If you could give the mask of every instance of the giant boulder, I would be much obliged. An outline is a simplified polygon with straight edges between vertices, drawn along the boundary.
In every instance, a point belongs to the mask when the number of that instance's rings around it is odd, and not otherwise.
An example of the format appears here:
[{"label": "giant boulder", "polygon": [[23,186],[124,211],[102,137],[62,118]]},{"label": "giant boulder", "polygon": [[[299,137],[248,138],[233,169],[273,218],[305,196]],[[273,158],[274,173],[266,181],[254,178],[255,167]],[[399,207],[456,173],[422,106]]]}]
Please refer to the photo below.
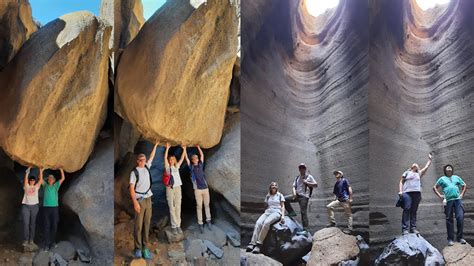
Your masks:
[{"label": "giant boulder", "polygon": [[2,0],[0,3],[0,70],[2,70],[7,63],[13,58],[23,44],[31,35],[31,34],[37,30],[37,26],[33,20],[32,15],[31,7],[28,0],[24,1],[12,0]]},{"label": "giant boulder", "polygon": [[22,164],[31,164],[49,168],[61,167],[68,172],[78,171],[88,159],[106,115],[108,88],[107,78],[109,53],[108,44],[111,28],[102,21],[97,19],[92,13],[82,11],[65,15],[49,23],[34,34],[24,45],[17,55],[0,74],[0,85],[2,89],[2,96],[0,100],[0,144],[8,155]]},{"label": "giant boulder", "polygon": [[311,251],[311,255],[309,259],[308,265],[333,265],[341,263],[341,262],[355,259],[359,256],[360,250],[356,237],[343,233],[339,228],[334,227],[330,228],[325,228],[316,232],[313,237],[313,245]]},{"label": "giant boulder", "polygon": [[446,264],[446,265],[459,266],[470,266],[474,260],[474,250],[470,244],[464,244],[456,243],[452,246],[449,246],[445,247],[442,251]]},{"label": "giant boulder", "polygon": [[224,196],[232,205],[236,210],[240,211],[240,130],[240,113],[236,113],[228,116],[226,119],[226,127],[224,130],[224,135],[220,144],[216,149],[216,150],[206,161],[206,176],[208,184],[211,188]]},{"label": "giant boulder", "polygon": [[95,257],[100,259],[100,261],[112,263],[113,259],[114,227],[114,213],[113,186],[114,168],[113,159],[114,147],[112,139],[108,139],[99,141],[91,158],[85,167],[85,170],[75,179],[66,192],[63,199],[64,204],[78,215],[81,222],[88,234],[88,240]]},{"label": "giant boulder", "polygon": [[232,70],[237,54],[237,34],[238,22],[234,5],[227,1],[211,0],[195,9],[185,0],[169,1],[146,22],[136,37],[124,50],[119,63],[115,82],[118,104],[123,110],[116,110],[136,128],[147,139],[152,141],[169,142],[173,145],[181,144],[194,145],[198,144],[205,148],[210,148],[219,143],[224,125],[224,118],[230,91],[229,87],[232,76]]}]

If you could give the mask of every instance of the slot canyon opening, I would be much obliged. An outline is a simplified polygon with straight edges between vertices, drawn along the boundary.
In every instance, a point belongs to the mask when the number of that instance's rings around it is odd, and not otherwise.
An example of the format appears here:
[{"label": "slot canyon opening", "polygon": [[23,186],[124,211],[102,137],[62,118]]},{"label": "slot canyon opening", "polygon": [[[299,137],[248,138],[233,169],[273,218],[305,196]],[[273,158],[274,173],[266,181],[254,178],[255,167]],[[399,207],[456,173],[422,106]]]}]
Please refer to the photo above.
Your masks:
[{"label": "slot canyon opening", "polygon": [[328,12],[335,8],[339,5],[339,0],[304,0],[304,4],[308,13],[314,17],[317,17],[321,15],[326,12]]},{"label": "slot canyon opening", "polygon": [[419,8],[420,8],[424,11],[428,11],[433,8],[446,7],[448,3],[449,5],[450,0],[415,0],[415,2]]},{"label": "slot canyon opening", "polygon": [[[0,260],[13,262],[18,257],[34,255],[36,253],[23,253],[21,244],[23,240],[23,220],[21,212],[22,208],[22,201],[24,193],[23,187],[23,183],[26,167],[25,167],[7,158],[8,162],[3,161],[0,170],[0,176],[4,177],[0,185],[0,200],[1,204],[0,223]],[[59,193],[59,220],[55,243],[63,241],[70,241],[76,249],[81,249],[90,255],[91,250],[87,233],[80,221],[78,215],[68,208],[62,201],[63,196],[67,191],[69,186],[76,177],[79,176],[80,172],[76,172],[71,174],[66,173],[66,179],[61,186]],[[36,220],[36,227],[34,241],[36,245],[40,248],[44,246],[44,222],[42,205],[43,199],[43,188],[38,192],[40,205]],[[44,177],[52,173],[57,179],[60,175],[59,171],[51,170],[45,170]],[[30,175],[38,178],[39,172],[37,168],[32,168]]]}]

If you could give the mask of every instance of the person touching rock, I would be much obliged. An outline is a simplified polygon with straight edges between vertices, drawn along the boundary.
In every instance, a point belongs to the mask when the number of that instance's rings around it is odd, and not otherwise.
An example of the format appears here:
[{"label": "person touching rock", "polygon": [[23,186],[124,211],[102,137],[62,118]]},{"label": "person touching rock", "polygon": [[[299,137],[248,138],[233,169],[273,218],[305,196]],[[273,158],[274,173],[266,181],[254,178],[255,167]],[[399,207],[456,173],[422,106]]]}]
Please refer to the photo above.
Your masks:
[{"label": "person touching rock", "polygon": [[39,211],[39,200],[38,193],[40,188],[43,183],[43,173],[44,169],[42,168],[39,169],[39,176],[37,182],[35,176],[30,175],[31,167],[30,165],[25,172],[23,186],[24,191],[24,195],[22,201],[22,205],[23,231],[23,247],[27,247],[34,248],[34,241],[36,225],[36,221],[37,215]]},{"label": "person touching rock", "polygon": [[45,228],[45,245],[44,249],[46,250],[54,248],[56,246],[55,241],[59,219],[59,189],[61,185],[65,179],[65,175],[64,171],[61,167],[60,170],[61,177],[58,182],[53,174],[49,174],[45,182],[42,183],[44,191],[43,204],[44,222]]},{"label": "person touching rock", "polygon": [[181,209],[182,193],[181,189],[182,183],[179,170],[185,158],[185,154],[186,146],[182,145],[183,151],[179,161],[178,162],[174,155],[169,155],[170,144],[166,142],[166,147],[164,156],[165,170],[170,176],[170,181],[168,185],[166,185],[166,196],[170,212],[171,227],[173,234],[182,233],[181,224]]}]

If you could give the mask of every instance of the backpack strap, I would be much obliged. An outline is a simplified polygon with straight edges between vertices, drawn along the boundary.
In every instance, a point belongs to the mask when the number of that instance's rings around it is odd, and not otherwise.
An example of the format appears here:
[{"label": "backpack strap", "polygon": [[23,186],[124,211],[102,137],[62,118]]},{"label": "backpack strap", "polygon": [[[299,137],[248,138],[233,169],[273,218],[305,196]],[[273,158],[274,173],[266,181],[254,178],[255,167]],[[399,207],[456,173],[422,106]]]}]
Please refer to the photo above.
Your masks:
[{"label": "backpack strap", "polygon": [[146,192],[138,192],[136,189],[136,185],[138,184],[139,180],[139,173],[136,167],[133,170],[134,173],[136,177],[136,181],[134,187],[135,193],[143,195],[146,195],[151,189],[152,183],[152,179],[150,170],[148,166],[146,164],[145,167],[147,169],[149,176],[149,178],[150,186]]}]

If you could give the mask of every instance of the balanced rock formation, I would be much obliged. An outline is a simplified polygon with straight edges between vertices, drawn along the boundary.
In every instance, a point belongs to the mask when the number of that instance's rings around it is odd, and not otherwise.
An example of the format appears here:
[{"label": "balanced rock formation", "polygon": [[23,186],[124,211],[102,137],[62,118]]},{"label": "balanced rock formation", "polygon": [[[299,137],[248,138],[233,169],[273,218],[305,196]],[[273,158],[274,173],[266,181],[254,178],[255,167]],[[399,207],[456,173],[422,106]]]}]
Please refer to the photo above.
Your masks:
[{"label": "balanced rock formation", "polygon": [[109,50],[108,45],[111,28],[91,13],[82,11],[65,15],[49,23],[36,32],[24,45],[16,56],[0,74],[0,85],[2,89],[2,96],[0,100],[0,144],[6,153],[15,160],[25,165],[31,164],[49,168],[63,168],[68,172],[77,171],[83,166],[91,152],[106,115],[107,99],[109,89],[107,79]]},{"label": "balanced rock formation", "polygon": [[2,0],[0,3],[0,70],[2,70],[5,66],[14,56],[26,40],[37,30],[37,26],[33,20],[32,15],[31,7],[28,0],[23,1],[13,0]]},{"label": "balanced rock formation", "polygon": [[[368,232],[369,193],[368,180],[368,112],[367,108],[368,56],[368,24],[367,1],[340,1],[339,6],[318,17],[311,16],[302,1],[266,1],[274,4],[266,17],[255,16],[254,21],[245,21],[253,17],[242,16],[242,30],[244,34],[248,27],[261,25],[251,42],[242,62],[241,74],[242,138],[242,182],[241,186],[242,210],[252,208],[261,202],[271,181],[277,181],[283,194],[291,193],[292,183],[298,172],[298,164],[304,161],[320,186],[313,191],[309,216],[311,231],[327,223],[326,205],[333,198],[332,193],[335,179],[332,173],[336,169],[342,170],[350,181],[354,192],[354,226],[361,232]],[[247,12],[246,6],[253,5],[254,1],[247,0],[242,2],[242,12]],[[245,218],[253,213],[243,211],[243,220],[254,220]]]},{"label": "balanced rock formation", "polygon": [[440,252],[421,236],[416,234],[409,234],[400,236],[391,242],[375,260],[375,265],[444,265],[444,259]]},{"label": "balanced rock formation", "polygon": [[356,237],[343,233],[339,228],[333,227],[323,229],[316,232],[313,237],[313,245],[311,250],[311,254],[308,265],[336,265],[344,261],[351,260],[359,256],[360,250]]},{"label": "balanced rock formation", "polygon": [[195,10],[186,0],[169,1],[145,23],[136,37],[126,48],[120,58],[115,82],[118,105],[124,110],[116,110],[137,129],[147,139],[151,141],[168,142],[172,145],[185,144],[189,146],[198,144],[205,148],[213,147],[219,143],[224,125],[224,119],[230,91],[229,87],[232,76],[232,70],[237,54],[237,20],[235,6],[228,1],[210,0]]},{"label": "balanced rock formation", "polygon": [[[431,190],[438,177],[443,175],[443,165],[450,163],[454,166],[455,174],[465,178],[471,176],[474,171],[473,157],[474,139],[470,132],[474,132],[474,107],[473,103],[474,63],[474,39],[472,13],[474,1],[451,1],[447,4],[423,11],[414,1],[371,1],[370,51],[369,111],[371,124],[370,129],[370,190],[377,192],[370,195],[371,216],[375,219],[370,228],[371,240],[383,246],[392,240],[393,236],[400,232],[401,210],[394,207],[394,199],[401,174],[414,162],[423,166],[427,160],[429,151],[434,153],[433,163],[422,180],[422,201],[418,211],[417,227],[436,248],[441,249],[446,242],[445,218],[442,203]],[[474,208],[466,206],[465,223],[472,222]],[[465,227],[465,233],[469,240],[474,234],[474,227]],[[464,201],[472,201],[474,195],[467,192]]]},{"label": "balanced rock formation", "polygon": [[100,140],[95,148],[94,152],[85,167],[83,172],[75,179],[66,192],[63,199],[63,203],[78,215],[82,225],[86,230],[94,257],[105,264],[112,263],[113,259],[114,227],[114,215],[113,184],[114,166],[113,159],[114,147],[112,139]]},{"label": "balanced rock formation", "polygon": [[443,256],[447,265],[458,266],[470,266],[474,260],[474,250],[470,244],[465,244],[456,243],[452,246],[449,246],[445,247],[442,251]]},{"label": "balanced rock formation", "polygon": [[211,188],[224,196],[232,205],[236,210],[240,211],[240,170],[240,155],[241,157],[240,149],[241,145],[240,138],[240,113],[235,113],[237,114],[228,115],[226,119],[226,124],[221,142],[214,153],[206,160],[206,176],[208,184]]}]

